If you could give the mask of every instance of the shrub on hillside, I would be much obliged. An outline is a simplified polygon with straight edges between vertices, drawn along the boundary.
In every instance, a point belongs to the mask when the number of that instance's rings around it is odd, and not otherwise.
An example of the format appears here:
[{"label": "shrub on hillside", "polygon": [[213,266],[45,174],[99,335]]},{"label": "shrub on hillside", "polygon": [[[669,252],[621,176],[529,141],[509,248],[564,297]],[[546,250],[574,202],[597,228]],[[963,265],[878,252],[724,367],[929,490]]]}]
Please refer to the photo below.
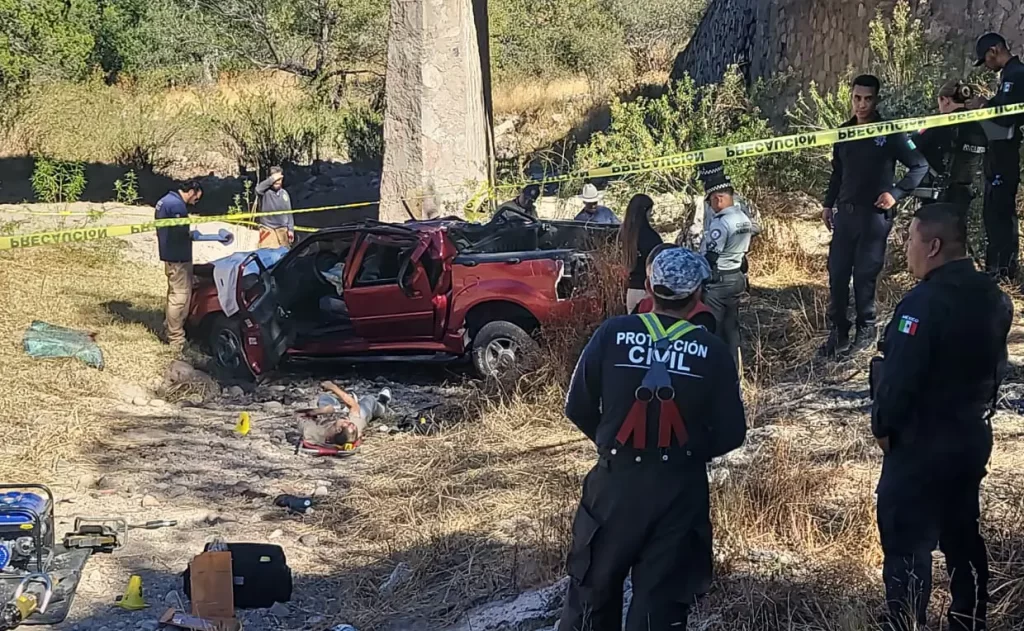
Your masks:
[{"label": "shrub on hillside", "polygon": [[585,75],[594,79],[614,78],[628,71],[628,58],[625,52],[623,29],[602,0],[498,0],[489,4],[492,58],[495,74],[499,80],[527,78],[554,78],[560,75]]},{"label": "shrub on hillside", "polygon": [[341,115],[336,141],[338,148],[346,151],[351,162],[361,167],[373,169],[380,168],[383,162],[384,143],[383,136],[384,113],[370,105],[356,104]]},{"label": "shrub on hillside", "polygon": [[212,115],[214,122],[223,136],[227,150],[236,158],[241,168],[255,167],[260,174],[268,172],[270,166],[286,163],[302,163],[318,158],[324,140],[330,132],[328,114],[323,107],[311,103],[283,104],[265,95],[245,95],[232,105],[225,105]]},{"label": "shrub on hillside", "polygon": [[86,186],[86,181],[84,164],[80,162],[63,161],[40,157],[36,162],[31,179],[33,190],[38,200],[45,203],[54,204],[68,204],[79,200]]},{"label": "shrub on hillside", "polygon": [[664,71],[671,68],[677,53],[688,41],[694,32],[706,8],[707,0],[649,0],[641,3],[634,0],[609,0],[609,11],[622,27],[625,47],[631,57],[636,74]]},{"label": "shrub on hillside", "polygon": [[[623,164],[723,145],[774,136],[775,132],[751,98],[738,69],[732,67],[721,83],[699,87],[688,77],[673,84],[667,93],[656,99],[639,98],[632,102],[614,101],[611,107],[611,125],[607,131],[597,133],[576,154],[576,168],[587,169],[614,164]],[[791,188],[799,174],[791,155],[770,155],[762,157],[731,160],[727,166],[729,176],[740,190],[760,185],[771,185],[781,189]],[[642,191],[699,193],[700,189],[695,185],[696,168],[684,168],[628,175],[612,188],[622,190],[624,195]]]},{"label": "shrub on hillside", "polygon": [[24,152],[64,160],[114,163],[136,170],[153,170],[164,166],[168,159],[166,152],[171,141],[184,125],[184,112],[170,111],[163,106],[162,97],[141,89],[107,86],[97,80],[81,84],[64,82],[38,85],[26,98],[23,114],[17,124],[16,135]]},{"label": "shrub on hillside", "polygon": [[[907,0],[900,0],[892,7],[891,14],[885,15],[880,8],[871,22],[869,42],[872,53],[870,68],[862,70],[876,75],[882,83],[880,112],[888,119],[937,114],[936,100],[937,90],[946,79],[958,75],[948,70],[954,65],[946,62],[937,46],[926,40],[922,21],[914,18]],[[831,91],[823,91],[813,81],[786,112],[791,127],[798,131],[810,131],[836,128],[851,117],[851,81],[856,72],[851,69],[839,80],[838,87]],[[832,152],[830,148],[808,150],[805,154],[812,157],[811,165],[815,179],[827,177]]]},{"label": "shrub on hillside", "polygon": [[[880,111],[888,118],[901,118],[937,113],[936,98],[938,89],[946,79],[958,75],[950,70],[954,64],[946,62],[936,45],[926,40],[922,21],[913,18],[907,0],[899,0],[893,8],[891,15],[885,16],[880,9],[870,24],[871,66],[864,71],[877,75],[882,83]],[[791,124],[801,131],[834,128],[851,117],[851,94],[850,83],[854,75],[861,73],[848,70],[835,90],[828,92],[822,91],[813,81],[806,91],[800,94],[794,106],[787,111]]]}]

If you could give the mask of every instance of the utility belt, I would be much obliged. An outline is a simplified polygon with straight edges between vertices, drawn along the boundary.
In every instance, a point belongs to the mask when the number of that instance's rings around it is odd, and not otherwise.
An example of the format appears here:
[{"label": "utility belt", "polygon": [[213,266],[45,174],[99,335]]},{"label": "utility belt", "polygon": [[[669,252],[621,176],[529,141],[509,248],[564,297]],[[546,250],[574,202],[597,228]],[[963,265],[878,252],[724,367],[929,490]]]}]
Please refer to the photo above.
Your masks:
[{"label": "utility belt", "polygon": [[633,447],[620,445],[613,447],[602,447],[598,449],[599,457],[598,466],[608,470],[633,469],[643,467],[659,467],[677,469],[694,469],[703,471],[705,464],[705,459],[701,457],[691,449],[686,447],[639,449]]},{"label": "utility belt", "polygon": [[845,203],[836,205],[836,211],[841,213],[844,212],[852,214],[860,212],[865,212],[883,215],[889,220],[895,219],[897,211],[897,206],[887,209],[882,209],[872,205],[867,205]]},{"label": "utility belt", "polygon": [[949,183],[951,184],[928,187],[921,187],[914,189],[911,193],[912,196],[925,200],[938,201],[942,201],[948,198],[948,194],[954,189],[958,189],[972,197],[977,196],[973,186],[967,184]]},{"label": "utility belt", "polygon": [[[884,376],[885,366],[885,362],[883,356],[875,356],[870,360],[869,367],[869,388],[870,398],[874,401],[877,397]],[[988,427],[991,427],[991,419],[995,414],[998,398],[999,383],[997,379],[991,398],[987,403],[986,409],[983,414],[983,420]],[[946,411],[951,411],[947,406]]]},{"label": "utility belt", "polygon": [[729,270],[718,270],[718,275],[723,278],[732,278],[736,276],[741,276],[745,274],[745,272],[742,265],[740,267],[735,269]]}]

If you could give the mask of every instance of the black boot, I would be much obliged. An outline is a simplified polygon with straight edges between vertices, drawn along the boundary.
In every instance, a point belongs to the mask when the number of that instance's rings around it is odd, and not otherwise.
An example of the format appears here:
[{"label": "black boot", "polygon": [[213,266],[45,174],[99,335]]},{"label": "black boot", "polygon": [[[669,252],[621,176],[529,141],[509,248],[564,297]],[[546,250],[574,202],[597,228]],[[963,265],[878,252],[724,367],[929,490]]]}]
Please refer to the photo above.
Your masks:
[{"label": "black boot", "polygon": [[850,342],[849,337],[849,333],[847,329],[832,329],[826,342],[819,350],[819,356],[825,358],[835,358],[845,351]]},{"label": "black boot", "polygon": [[877,331],[875,325],[866,325],[862,326],[858,326],[855,333],[854,340],[846,352],[849,355],[853,355],[865,349],[874,349],[877,344]]}]

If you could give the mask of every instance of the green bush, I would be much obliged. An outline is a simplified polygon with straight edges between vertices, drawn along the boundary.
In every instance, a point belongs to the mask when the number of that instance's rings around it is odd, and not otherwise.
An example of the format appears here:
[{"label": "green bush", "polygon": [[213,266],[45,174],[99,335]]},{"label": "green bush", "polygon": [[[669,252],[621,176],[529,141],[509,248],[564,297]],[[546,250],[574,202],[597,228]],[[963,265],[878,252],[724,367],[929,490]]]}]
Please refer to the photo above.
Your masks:
[{"label": "green bush", "polygon": [[706,8],[707,0],[647,0],[641,3],[634,0],[609,0],[609,10],[613,18],[622,26],[624,43],[637,74],[661,71],[671,68],[677,53],[688,41],[694,32]]},{"label": "green bush", "polygon": [[585,75],[595,78],[613,78],[627,71],[629,60],[625,50],[623,27],[615,20],[604,0],[497,0],[489,4],[492,63],[496,77],[500,80],[542,77],[548,79],[566,75]]},{"label": "green bush", "polygon": [[[880,111],[887,119],[903,118],[937,113],[936,99],[937,91],[947,77],[957,76],[948,67],[937,47],[926,40],[921,21],[913,18],[907,0],[897,0],[890,15],[884,15],[880,8],[870,24],[871,65],[868,70],[882,81]],[[811,131],[835,128],[851,118],[852,74],[848,71],[834,91],[824,93],[813,81],[786,112],[790,126],[797,131]],[[810,159],[809,180],[819,182],[828,176],[832,152],[830,147],[800,152]]]},{"label": "green bush", "polygon": [[40,157],[36,161],[31,180],[33,189],[38,200],[45,203],[58,204],[68,204],[79,200],[86,186],[86,181],[84,164],[77,162],[63,161]]},{"label": "green bush", "polygon": [[384,115],[381,111],[369,105],[357,105],[342,114],[338,133],[337,144],[347,152],[350,161],[356,165],[371,169],[380,168],[383,162],[383,153],[384,149],[383,136]]},{"label": "green bush", "polygon": [[[898,0],[888,17],[879,9],[870,26],[871,65],[868,71],[878,76],[882,83],[880,111],[888,118],[902,118],[937,113],[936,98],[938,89],[946,79],[957,76],[935,45],[926,41],[922,21],[913,18],[907,0]],[[801,93],[794,106],[787,111],[790,123],[799,130],[832,129],[851,117],[851,73],[847,71],[836,90],[825,94],[812,82],[807,91]]]},{"label": "green bush", "polygon": [[[611,108],[612,119],[609,131],[596,133],[576,154],[576,168],[583,169],[632,162],[773,136],[775,132],[750,97],[738,68],[731,68],[721,83],[698,88],[689,77],[674,83],[666,94],[656,99],[640,98],[632,102],[614,101]],[[730,160],[727,165],[727,173],[740,189],[769,184],[782,189],[793,188],[795,179],[800,177],[799,169],[791,168],[792,156],[788,154]],[[634,192],[644,191],[657,193],[679,191],[698,193],[695,183],[696,169],[692,168],[649,172],[626,176],[618,187]]]}]

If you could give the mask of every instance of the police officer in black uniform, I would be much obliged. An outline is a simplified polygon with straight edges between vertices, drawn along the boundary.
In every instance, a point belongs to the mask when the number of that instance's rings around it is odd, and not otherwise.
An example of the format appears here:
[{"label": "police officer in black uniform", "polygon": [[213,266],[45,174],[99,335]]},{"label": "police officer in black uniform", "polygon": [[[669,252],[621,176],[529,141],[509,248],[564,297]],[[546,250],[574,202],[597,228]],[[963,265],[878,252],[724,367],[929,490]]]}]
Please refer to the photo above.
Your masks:
[{"label": "police officer in black uniform", "polygon": [[[988,141],[983,126],[975,120],[958,124],[931,128],[919,132],[913,140],[929,164],[929,173],[922,182],[921,187],[914,190],[914,195],[920,198],[922,204],[945,202],[958,204],[967,209],[974,197],[974,177],[979,171],[987,149]],[[938,107],[941,114],[950,114],[964,110],[974,96],[972,88],[957,79],[943,85],[938,92]]]},{"label": "police officer in black uniform", "polygon": [[921,282],[900,302],[880,344],[885,357],[872,360],[872,430],[884,452],[882,472],[877,491],[877,517],[884,557],[884,572],[889,628],[901,631],[925,624],[931,585],[932,553],[937,544],[945,555],[952,598],[948,618],[952,631],[985,629],[988,571],[985,544],[979,530],[979,489],[992,448],[991,414],[1007,360],[1007,338],[1013,315],[1013,305],[990,276],[977,271],[966,253],[966,212],[955,204],[938,203],[922,206],[912,222],[907,247],[908,267]]},{"label": "police officer in black uniform", "polygon": [[523,188],[517,197],[501,204],[496,210],[495,215],[502,215],[507,209],[512,213],[505,213],[506,215],[510,214],[514,217],[517,213],[534,219],[538,218],[536,203],[540,196],[541,190],[539,185],[535,184],[529,184]]},{"label": "police officer in black uniform", "polygon": [[[991,135],[985,167],[986,181],[983,216],[988,245],[986,255],[986,269],[1001,278],[1014,277],[1018,268],[1019,230],[1016,202],[1021,173],[1020,156],[1023,114],[992,119],[984,123]],[[998,91],[991,99],[978,103],[992,107],[1024,103],[1024,65],[1018,57],[1010,54],[1005,39],[997,33],[987,33],[978,40],[976,48],[977,56],[976,66],[985,65],[988,69],[1001,72]]]},{"label": "police officer in black uniform", "polygon": [[[894,205],[917,188],[928,171],[928,164],[905,133],[894,133],[836,144],[833,149],[832,174],[823,205],[823,220],[833,235],[829,250],[830,312],[831,334],[819,354],[832,358],[848,349],[850,324],[847,313],[851,274],[853,279],[856,311],[856,335],[850,352],[870,347],[875,341],[875,293],[878,276],[883,267],[887,240],[893,221]],[[845,128],[884,122],[877,112],[880,84],[875,76],[861,75],[854,79],[852,86],[853,117],[841,126]],[[908,174],[894,186],[896,161],[910,168]]]},{"label": "police officer in black uniform", "polygon": [[599,328],[585,349],[574,372],[566,404],[566,414],[597,446],[600,460],[585,479],[582,498],[573,526],[573,542],[566,564],[571,580],[558,631],[619,631],[622,627],[623,582],[631,573],[633,594],[625,628],[630,631],[685,631],[691,603],[709,588],[713,562],[707,462],[742,445],[746,426],[737,373],[724,341],[683,319],[700,297],[700,288],[711,272],[703,257],[685,248],[669,248],[655,256],[646,287],[654,299],[654,313],[613,317]]}]

